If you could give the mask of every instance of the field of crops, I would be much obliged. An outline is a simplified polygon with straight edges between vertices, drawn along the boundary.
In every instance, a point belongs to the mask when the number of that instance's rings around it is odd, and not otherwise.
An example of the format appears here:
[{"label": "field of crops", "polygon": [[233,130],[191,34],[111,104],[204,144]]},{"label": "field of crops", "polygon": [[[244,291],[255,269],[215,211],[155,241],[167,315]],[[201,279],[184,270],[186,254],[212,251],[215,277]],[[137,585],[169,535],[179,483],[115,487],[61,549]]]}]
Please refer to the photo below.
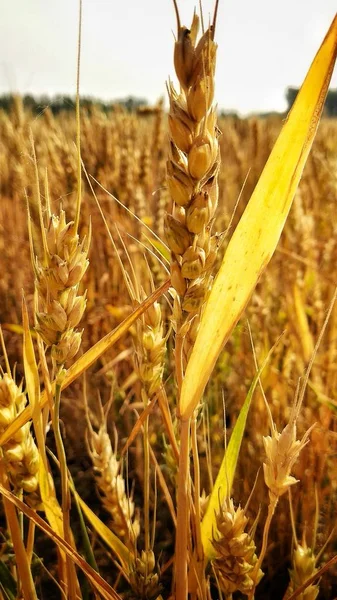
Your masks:
[{"label": "field of crops", "polygon": [[[332,598],[337,596],[336,543],[337,462],[337,307],[334,303],[337,279],[337,122],[323,117],[277,248],[237,324],[235,319],[215,366],[204,382],[208,386],[193,405],[189,392],[210,366],[195,354],[212,323],[207,311],[213,281],[284,122],[281,117],[239,119],[232,117],[217,118],[212,88],[214,43],[207,31],[192,70],[175,58],[180,94],[169,86],[169,117],[163,102],[132,114],[118,106],[108,114],[97,108],[80,111],[80,136],[74,112],[55,116],[48,107],[37,117],[26,110],[17,96],[9,113],[0,113],[0,320],[2,331],[0,390],[0,490],[3,496],[0,583],[0,598],[69,598],[186,599],[234,598]],[[267,214],[260,224],[262,235],[274,226]],[[252,237],[249,251],[253,265],[258,240]],[[185,389],[188,364],[195,365]],[[83,168],[79,176],[79,147]]]}]

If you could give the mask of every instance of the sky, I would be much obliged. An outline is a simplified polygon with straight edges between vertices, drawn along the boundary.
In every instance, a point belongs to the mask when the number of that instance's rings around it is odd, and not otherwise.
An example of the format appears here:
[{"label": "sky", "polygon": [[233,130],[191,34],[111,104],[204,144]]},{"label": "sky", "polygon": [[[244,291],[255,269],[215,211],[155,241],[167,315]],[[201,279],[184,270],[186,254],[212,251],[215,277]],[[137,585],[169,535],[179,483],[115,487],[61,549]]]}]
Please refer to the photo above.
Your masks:
[{"label": "sky", "polygon": [[[216,34],[218,49],[216,85],[216,100],[220,109],[238,111],[242,116],[253,112],[282,111],[286,109],[285,91],[288,86],[300,86],[319,46],[336,12],[336,0],[220,0]],[[166,93],[165,83],[169,77],[174,79],[173,58],[174,35],[176,26],[172,0],[83,0],[81,94],[107,100],[120,99],[131,95],[144,98],[152,104]],[[0,0],[1,19],[0,26],[0,94],[11,92],[55,95],[75,93],[78,0]],[[200,0],[177,0],[183,25],[190,26],[194,7]],[[203,0],[204,17],[207,21],[214,5],[212,0]],[[337,74],[335,70],[331,87],[337,87]]]}]

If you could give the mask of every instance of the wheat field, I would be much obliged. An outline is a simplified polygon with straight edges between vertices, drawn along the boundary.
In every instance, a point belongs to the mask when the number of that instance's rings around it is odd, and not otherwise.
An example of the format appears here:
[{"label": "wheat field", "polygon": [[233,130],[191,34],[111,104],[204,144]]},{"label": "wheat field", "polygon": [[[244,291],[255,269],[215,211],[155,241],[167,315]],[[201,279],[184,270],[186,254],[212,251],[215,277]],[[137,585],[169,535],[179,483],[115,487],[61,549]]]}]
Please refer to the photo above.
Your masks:
[{"label": "wheat field", "polygon": [[[162,99],[154,106],[131,112],[117,105],[107,112],[95,106],[54,114],[49,106],[36,117],[16,95],[8,112],[0,112],[0,317],[1,329],[0,419],[2,519],[1,530],[0,599],[113,598],[160,600],[334,598],[337,594],[336,547],[337,453],[337,339],[336,274],[337,122],[323,116],[276,250],[258,281],[243,313],[236,316],[203,393],[193,405],[186,391],[189,365],[198,365],[191,382],[207,369],[195,353],[212,322],[204,316],[212,302],[212,286],[238,226],[284,123],[284,116],[240,118],[217,115],[213,83],[216,50],[212,26],[198,37],[196,16],[188,30],[179,23],[174,62],[178,84],[168,84],[169,110]],[[253,263],[255,241],[250,239]]]}]

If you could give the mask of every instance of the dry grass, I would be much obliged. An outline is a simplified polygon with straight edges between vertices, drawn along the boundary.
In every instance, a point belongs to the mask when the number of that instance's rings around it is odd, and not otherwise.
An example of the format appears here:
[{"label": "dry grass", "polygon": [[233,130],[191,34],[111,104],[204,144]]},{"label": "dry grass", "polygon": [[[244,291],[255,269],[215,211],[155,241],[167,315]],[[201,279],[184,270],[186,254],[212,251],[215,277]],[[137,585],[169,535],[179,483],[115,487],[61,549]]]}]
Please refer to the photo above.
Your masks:
[{"label": "dry grass", "polygon": [[[337,124],[323,119],[288,221],[275,256],[257,288],[246,312],[260,362],[281,334],[281,339],[263,376],[263,386],[279,429],[287,424],[298,379],[303,375],[322,325],[335,283],[336,244],[335,205],[337,188],[336,171],[337,157],[334,147]],[[67,114],[51,120],[49,113],[36,120],[26,113],[21,113],[21,127],[16,129],[18,104],[11,115],[1,114],[1,247],[2,267],[1,290],[1,316],[10,364],[17,363],[17,379],[22,376],[22,335],[9,327],[21,323],[21,289],[32,306],[33,279],[31,271],[23,189],[32,187],[31,150],[29,146],[29,127],[33,129],[40,174],[48,167],[49,190],[54,206],[60,199],[64,209],[72,215],[76,165],[68,162],[74,152],[69,141],[75,133],[75,120]],[[164,195],[158,187],[163,177],[162,157],[166,151],[165,137],[155,140],[155,117],[119,113],[108,116],[95,112],[90,118],[84,115],[82,134],[83,159],[90,155],[87,168],[110,192],[120,198],[126,194],[125,203],[131,210],[135,210],[136,197],[130,191],[126,193],[125,182],[144,196],[141,219],[162,234],[162,223],[153,217],[159,196],[162,203]],[[318,540],[321,545],[333,526],[336,491],[335,447],[336,359],[336,312],[334,308],[326,335],[318,351],[298,424],[301,433],[317,422],[311,438],[294,469],[294,475],[302,481],[293,491],[293,503],[298,527],[311,530],[315,512],[314,489],[318,490],[320,513]],[[200,453],[201,487],[209,491],[210,481],[215,475],[223,454],[223,422],[222,390],[226,401],[227,436],[229,436],[254,374],[254,362],[244,318],[236,329],[221,356],[214,377],[209,386],[197,434]],[[84,350],[93,345],[130,313],[131,304],[118,262],[88,189],[83,200],[81,228],[87,229],[90,213],[94,232],[90,257],[90,269],[86,272],[87,309],[81,323]],[[219,124],[222,134],[219,140],[222,156],[226,157],[219,174],[219,210],[214,229],[219,232],[225,230],[244,179],[250,170],[235,221],[241,213],[261,171],[281,125],[278,119],[260,120],[254,118],[246,121],[222,120]],[[100,358],[88,379],[90,407],[94,408],[97,385],[103,401],[107,401],[112,378],[116,384],[111,419],[119,430],[120,446],[130,433],[135,421],[134,410],[141,410],[142,396],[138,369],[132,359],[132,338],[123,338],[113,349]],[[268,434],[268,419],[261,395],[257,392],[249,419],[234,485],[235,497],[244,502],[248,497],[263,456],[262,436]],[[270,534],[270,547],[265,568],[270,585],[280,571],[285,576],[290,554],[292,532],[289,526],[287,499],[283,497]],[[146,244],[147,231],[98,187],[95,187],[108,223],[118,225],[133,261],[138,265],[144,250],[128,234],[138,237],[141,229]],[[63,411],[69,455],[83,454],[85,431],[81,386],[77,383],[74,390],[65,394]],[[174,479],[169,454],[164,449],[158,410],[154,407],[149,424],[149,438],[169,485]],[[135,487],[135,502],[139,501],[144,480],[141,466],[143,451],[136,438],[129,455],[129,476]],[[163,550],[172,543],[167,510],[163,509],[163,518],[158,514],[156,547]],[[261,504],[263,513],[266,501],[265,489],[259,476],[248,511],[255,517]],[[157,148],[145,183],[140,176],[142,161],[150,137]],[[173,395],[172,368],[174,364],[170,344],[165,363],[165,385],[169,399]],[[154,279],[159,283],[165,278],[164,268],[148,253]],[[132,143],[136,151],[125,161],[126,146]],[[145,286],[150,284],[145,266],[142,270]],[[325,577],[323,584],[328,588],[333,579],[332,575]],[[255,538],[258,547],[261,534],[259,523]],[[154,334],[145,329],[149,344]],[[163,303],[164,314],[168,315],[168,305]],[[87,149],[95,139],[96,148]],[[99,137],[112,143],[99,143]],[[173,396],[170,408],[175,411]]]},{"label": "dry grass", "polygon": [[[215,48],[211,32],[206,32],[195,71],[179,61],[179,43],[176,52],[176,69],[181,88],[178,94],[169,84],[170,108],[168,129],[162,101],[151,111],[129,114],[119,108],[107,115],[94,108],[91,114],[81,113],[81,155],[90,183],[83,172],[81,214],[78,230],[76,120],[70,113],[54,117],[49,109],[37,119],[23,109],[18,97],[10,114],[0,113],[0,316],[6,347],[0,377],[0,428],[1,434],[25,408],[27,387],[32,405],[28,373],[48,396],[47,407],[33,417],[36,445],[27,424],[2,449],[1,485],[35,510],[50,508],[41,513],[74,553],[84,553],[86,561],[103,576],[110,588],[83,569],[102,598],[181,598],[184,592],[174,587],[174,552],[179,464],[181,446],[177,394],[197,331],[202,303],[231,236],[253,190],[282,124],[281,118],[219,119],[216,129],[212,79]],[[312,367],[302,404],[296,401],[298,384],[311,361],[336,285],[337,122],[323,118],[276,253],[257,286],[249,306],[224,349],[190,428],[193,468],[186,467],[185,505],[189,516],[178,514],[179,536],[183,520],[191,521],[191,532],[177,553],[189,562],[190,599],[251,597],[257,584],[255,598],[280,598],[295,591],[337,552],[334,533],[324,547],[335,524],[337,493],[336,451],[337,309],[334,305]],[[43,559],[47,574],[35,560],[32,579],[23,585],[33,559],[35,531],[32,514],[24,519],[24,547],[19,539],[22,524],[8,499],[4,501],[3,574],[0,597],[34,597],[33,587],[41,598],[60,597],[52,576],[56,575],[65,597],[91,597],[69,558],[41,547],[41,533],[36,538],[36,554]],[[274,345],[249,414],[231,494],[218,510],[214,561],[204,569],[199,525],[224,454],[225,437],[230,437],[256,371],[255,356],[260,366]],[[166,277],[170,268],[174,291],[153,306],[110,348],[61,396],[62,380],[77,351],[84,353],[123,321]],[[334,566],[298,598],[331,598],[337,594]],[[22,288],[29,308],[37,365],[28,367],[29,331],[22,337]],[[69,491],[74,485],[82,501],[82,512],[91,522],[87,539],[74,505],[69,513]],[[30,202],[31,232],[27,227],[25,189]],[[221,234],[228,229],[239,194],[241,198],[226,239]],[[62,497],[61,527],[57,525],[58,499]],[[101,517],[98,524],[83,501]],[[291,485],[292,520],[287,491]],[[105,216],[105,224],[97,208],[95,196]],[[53,473],[56,492],[46,473]],[[11,551],[11,537],[16,554],[16,564]],[[58,462],[47,451],[57,451]],[[57,404],[63,424],[60,431]],[[168,154],[168,186],[165,181]]]}]

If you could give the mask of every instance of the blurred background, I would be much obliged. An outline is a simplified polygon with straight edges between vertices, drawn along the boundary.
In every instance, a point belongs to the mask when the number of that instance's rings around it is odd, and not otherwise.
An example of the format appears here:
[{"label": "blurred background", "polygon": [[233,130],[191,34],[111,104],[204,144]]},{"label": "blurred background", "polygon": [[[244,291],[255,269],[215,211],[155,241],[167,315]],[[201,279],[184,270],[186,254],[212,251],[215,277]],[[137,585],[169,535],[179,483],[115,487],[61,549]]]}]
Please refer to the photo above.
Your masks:
[{"label": "blurred background", "polygon": [[[219,46],[218,54],[216,98],[220,109],[244,116],[251,114],[287,110],[286,87],[299,87],[336,11],[336,0],[285,0],[281,2],[262,0],[251,2],[244,0],[220,0],[216,36]],[[173,75],[172,51],[176,24],[172,0],[130,0],[126,2],[112,2],[108,0],[83,0],[83,32],[81,86],[81,96],[92,96],[105,101],[135,97],[153,104],[162,96],[166,96],[165,81]],[[75,90],[78,0],[60,0],[46,3],[42,0],[14,0],[9,3],[1,0],[2,12],[0,27],[0,95],[10,92],[37,95],[73,95]],[[194,0],[180,0],[179,7],[183,24],[189,27],[194,8],[198,3]],[[203,0],[204,19],[207,23],[213,10],[214,0]],[[337,87],[337,74],[332,79],[332,87]]]}]

